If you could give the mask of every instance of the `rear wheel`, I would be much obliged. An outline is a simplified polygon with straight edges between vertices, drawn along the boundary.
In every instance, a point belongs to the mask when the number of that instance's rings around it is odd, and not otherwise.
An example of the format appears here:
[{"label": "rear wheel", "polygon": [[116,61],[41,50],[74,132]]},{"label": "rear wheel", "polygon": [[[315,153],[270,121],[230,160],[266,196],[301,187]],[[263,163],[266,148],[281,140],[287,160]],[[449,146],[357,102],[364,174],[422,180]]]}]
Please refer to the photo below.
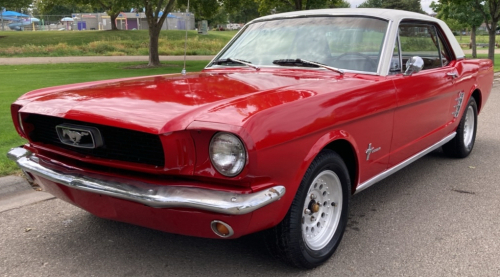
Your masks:
[{"label": "rear wheel", "polygon": [[457,158],[464,158],[468,156],[471,152],[473,148],[475,141],[477,126],[477,105],[475,100],[472,96],[468,103],[464,113],[462,117],[458,127],[456,136],[442,147],[444,152],[449,156]]},{"label": "rear wheel", "polygon": [[302,268],[313,268],[323,263],[334,253],[340,242],[346,226],[348,215],[348,205],[350,194],[350,182],[347,167],[339,155],[332,150],[323,150],[312,163],[305,174],[290,208],[284,220],[274,228],[266,231],[266,243],[272,254],[292,265]]}]

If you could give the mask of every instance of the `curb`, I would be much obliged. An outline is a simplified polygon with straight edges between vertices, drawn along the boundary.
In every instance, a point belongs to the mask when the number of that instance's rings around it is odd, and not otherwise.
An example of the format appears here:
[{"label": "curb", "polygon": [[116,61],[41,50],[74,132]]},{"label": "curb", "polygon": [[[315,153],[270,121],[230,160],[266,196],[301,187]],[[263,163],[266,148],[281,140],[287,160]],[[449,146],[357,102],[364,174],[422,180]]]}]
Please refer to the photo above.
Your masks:
[{"label": "curb", "polygon": [[23,177],[11,175],[10,176],[0,177],[0,213],[6,211],[17,208],[27,205],[46,200],[55,198],[55,197],[45,192],[40,192],[33,190],[27,181]]}]

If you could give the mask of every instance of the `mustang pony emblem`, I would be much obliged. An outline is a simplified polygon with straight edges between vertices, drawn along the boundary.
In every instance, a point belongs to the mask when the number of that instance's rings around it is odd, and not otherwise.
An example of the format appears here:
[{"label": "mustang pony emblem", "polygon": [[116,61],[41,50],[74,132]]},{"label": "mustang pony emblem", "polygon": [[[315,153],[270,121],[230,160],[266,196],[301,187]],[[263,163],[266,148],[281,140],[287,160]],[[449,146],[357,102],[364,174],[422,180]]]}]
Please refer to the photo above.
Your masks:
[{"label": "mustang pony emblem", "polygon": [[62,133],[65,138],[67,136],[73,143],[73,145],[78,145],[80,141],[83,136],[87,136],[90,134],[87,132],[80,132],[74,131],[67,129],[63,129]]},{"label": "mustang pony emblem", "polygon": [[62,124],[56,126],[56,131],[61,143],[75,147],[82,148],[93,149],[99,147],[103,145],[103,140],[99,130],[95,127],[89,126],[85,126],[70,124]]}]

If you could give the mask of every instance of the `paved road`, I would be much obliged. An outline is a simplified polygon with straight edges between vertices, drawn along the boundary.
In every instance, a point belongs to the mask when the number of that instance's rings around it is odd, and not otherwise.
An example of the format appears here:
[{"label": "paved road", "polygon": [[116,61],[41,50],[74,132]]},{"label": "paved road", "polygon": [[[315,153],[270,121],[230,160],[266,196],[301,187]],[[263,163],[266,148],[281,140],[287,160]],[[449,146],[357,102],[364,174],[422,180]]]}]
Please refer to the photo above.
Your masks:
[{"label": "paved road", "polygon": [[[148,62],[149,56],[69,56],[67,57],[37,57],[15,58],[0,58],[0,65],[36,64],[66,63],[87,63],[110,62],[136,62],[140,61],[144,62]],[[186,60],[198,60],[207,61],[211,60],[215,56],[206,55],[200,55],[196,56],[186,56]],[[169,61],[180,61],[184,60],[184,56],[160,56],[160,61],[164,62]]]},{"label": "paved road", "polygon": [[464,160],[447,159],[440,151],[433,152],[389,178],[353,197],[348,227],[344,238],[334,257],[321,267],[307,272],[292,269],[272,259],[267,253],[258,236],[250,236],[235,240],[209,240],[169,234],[127,224],[99,219],[56,198],[0,212],[0,276],[233,276],[480,276],[500,276],[500,108],[500,88],[496,87],[480,117],[477,139],[473,154]]},{"label": "paved road", "polygon": [[[149,57],[147,56],[70,56],[66,57],[37,57],[15,58],[0,58],[0,65],[34,64],[68,63],[85,63],[108,62],[139,62],[137,61],[147,62]],[[187,60],[200,60],[207,61],[211,60],[215,56],[207,55],[199,55],[195,56],[186,56]],[[160,56],[160,61],[164,62],[169,61],[179,61],[184,59],[184,56]],[[489,50],[480,48],[476,51],[480,54],[487,54]],[[472,54],[472,50],[465,48],[464,53],[469,56]],[[495,49],[495,53],[500,53],[500,49]]]},{"label": "paved road", "polygon": [[[477,48],[477,53],[480,54],[488,54],[488,49],[481,48]],[[472,49],[463,49],[464,52],[469,58],[471,53],[472,55]],[[500,54],[500,49],[498,48],[495,49],[495,54]]]}]

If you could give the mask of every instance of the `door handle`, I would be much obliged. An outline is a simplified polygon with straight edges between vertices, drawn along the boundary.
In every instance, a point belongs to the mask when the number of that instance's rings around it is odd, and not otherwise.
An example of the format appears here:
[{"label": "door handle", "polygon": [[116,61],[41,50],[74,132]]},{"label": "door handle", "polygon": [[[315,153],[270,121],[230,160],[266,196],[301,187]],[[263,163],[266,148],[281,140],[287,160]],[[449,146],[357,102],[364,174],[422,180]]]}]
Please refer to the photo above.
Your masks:
[{"label": "door handle", "polygon": [[455,72],[449,72],[451,73],[447,73],[447,76],[453,77],[451,78],[454,79],[458,77],[458,74]]}]

